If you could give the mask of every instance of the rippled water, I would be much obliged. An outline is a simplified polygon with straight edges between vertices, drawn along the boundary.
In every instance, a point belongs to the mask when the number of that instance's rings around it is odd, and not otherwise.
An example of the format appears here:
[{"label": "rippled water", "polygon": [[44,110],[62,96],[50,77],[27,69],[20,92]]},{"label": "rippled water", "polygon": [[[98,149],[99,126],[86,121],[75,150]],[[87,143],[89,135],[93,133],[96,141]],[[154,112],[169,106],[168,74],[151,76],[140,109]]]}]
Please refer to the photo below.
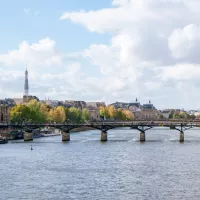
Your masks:
[{"label": "rippled water", "polygon": [[[100,131],[90,131],[71,134],[71,142],[62,144],[60,136],[48,138],[39,138],[30,143],[24,143],[23,141],[11,142],[5,145],[0,145],[0,199],[4,200],[39,199],[65,200],[76,199],[85,199],[120,200],[137,199],[141,200],[176,199],[200,199],[200,129],[191,130],[185,132],[185,142],[182,144],[178,142],[179,134],[176,130],[156,129],[147,131],[145,143],[139,143],[139,132],[134,130],[127,129],[119,130],[110,130],[108,133],[108,141],[104,143],[100,143]],[[30,150],[31,143],[34,150]]]}]

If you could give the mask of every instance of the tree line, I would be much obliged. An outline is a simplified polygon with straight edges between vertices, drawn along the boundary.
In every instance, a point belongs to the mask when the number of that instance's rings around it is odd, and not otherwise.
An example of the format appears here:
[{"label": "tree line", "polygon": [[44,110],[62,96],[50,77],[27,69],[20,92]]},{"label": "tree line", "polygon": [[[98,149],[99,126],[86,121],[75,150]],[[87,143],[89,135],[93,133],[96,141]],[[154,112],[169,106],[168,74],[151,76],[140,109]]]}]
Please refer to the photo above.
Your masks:
[{"label": "tree line", "polygon": [[21,104],[17,105],[11,109],[10,116],[10,118],[11,122],[16,123],[20,123],[24,122],[31,123],[54,123],[54,122],[58,123],[62,123],[66,122],[71,123],[82,123],[86,122],[90,120],[90,114],[87,108],[85,108],[81,111],[80,109],[74,107],[68,108],[63,107],[65,106],[59,106],[55,108],[52,107],[46,104],[41,103],[36,100],[31,100],[30,102],[26,104],[27,105]]},{"label": "tree line", "polygon": [[122,108],[115,109],[115,107],[113,106],[109,106],[103,107],[104,106],[100,107],[100,116],[105,119],[109,119],[122,120],[126,120],[130,121],[134,119],[134,113],[127,109],[120,109]]},{"label": "tree line", "polygon": [[177,111],[171,110],[169,115],[169,119],[185,119],[192,120],[196,118],[196,116],[194,115],[189,115],[187,112],[183,111]]}]

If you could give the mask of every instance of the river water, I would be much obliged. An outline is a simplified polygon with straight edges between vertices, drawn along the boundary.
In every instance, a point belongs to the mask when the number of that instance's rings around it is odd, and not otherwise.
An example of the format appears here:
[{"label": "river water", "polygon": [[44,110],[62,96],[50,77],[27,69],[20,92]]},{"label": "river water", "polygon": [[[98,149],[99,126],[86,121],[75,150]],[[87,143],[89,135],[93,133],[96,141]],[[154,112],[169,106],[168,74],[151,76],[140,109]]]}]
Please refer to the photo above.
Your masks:
[{"label": "river water", "polygon": [[[33,200],[44,200],[48,199],[57,200],[85,199],[90,200],[96,199],[105,200],[153,200],[200,199],[200,129],[189,130],[185,132],[185,143],[179,143],[179,132],[174,130],[166,130],[166,128],[156,128],[146,132],[146,143],[139,143],[139,131],[124,128],[120,130],[112,130],[108,131],[108,141],[104,143],[100,143],[100,131],[91,131],[75,133],[71,133],[71,141],[67,143],[61,143],[61,136],[34,139],[34,142],[13,141],[4,145],[0,145],[0,200],[20,200],[24,199]],[[32,143],[33,151],[29,150]]]}]

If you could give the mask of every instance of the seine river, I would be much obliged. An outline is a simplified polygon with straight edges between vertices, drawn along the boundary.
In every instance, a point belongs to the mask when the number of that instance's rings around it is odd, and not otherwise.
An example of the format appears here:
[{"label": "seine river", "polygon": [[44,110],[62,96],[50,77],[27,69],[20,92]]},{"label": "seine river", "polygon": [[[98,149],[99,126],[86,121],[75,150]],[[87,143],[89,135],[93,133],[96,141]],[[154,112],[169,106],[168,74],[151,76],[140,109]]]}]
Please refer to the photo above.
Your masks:
[{"label": "seine river", "polygon": [[[33,200],[44,200],[48,199],[57,200],[83,199],[90,200],[148,200],[184,200],[200,200],[200,129],[185,131],[185,141],[182,145],[179,141],[179,132],[174,130],[166,130],[166,128],[155,129],[147,131],[145,143],[139,143],[139,132],[131,129],[112,130],[108,131],[108,141],[104,143],[100,143],[100,131],[90,131],[71,134],[71,141],[68,143],[61,143],[61,136],[34,139],[34,142],[13,141],[4,145],[0,145],[0,200],[20,200],[24,199]],[[32,143],[33,151],[29,150]]]}]

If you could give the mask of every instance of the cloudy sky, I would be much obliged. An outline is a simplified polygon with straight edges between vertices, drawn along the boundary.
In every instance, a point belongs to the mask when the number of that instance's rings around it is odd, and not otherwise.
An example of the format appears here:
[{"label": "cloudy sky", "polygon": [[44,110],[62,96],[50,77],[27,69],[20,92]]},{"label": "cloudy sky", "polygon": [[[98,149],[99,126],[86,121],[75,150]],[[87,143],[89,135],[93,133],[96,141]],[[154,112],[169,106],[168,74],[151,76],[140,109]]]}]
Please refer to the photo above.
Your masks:
[{"label": "cloudy sky", "polygon": [[41,100],[46,98],[64,100],[69,99],[91,101],[104,101],[108,103],[118,101],[124,101],[128,102],[135,101],[136,96],[143,104],[150,99],[157,108],[175,108],[196,109],[200,108],[200,18],[200,0],[73,0],[20,0],[16,1],[10,0],[0,0],[0,23],[1,27],[0,36],[0,98],[19,97],[23,96],[24,70],[28,65],[30,88],[30,94],[37,95]]}]

